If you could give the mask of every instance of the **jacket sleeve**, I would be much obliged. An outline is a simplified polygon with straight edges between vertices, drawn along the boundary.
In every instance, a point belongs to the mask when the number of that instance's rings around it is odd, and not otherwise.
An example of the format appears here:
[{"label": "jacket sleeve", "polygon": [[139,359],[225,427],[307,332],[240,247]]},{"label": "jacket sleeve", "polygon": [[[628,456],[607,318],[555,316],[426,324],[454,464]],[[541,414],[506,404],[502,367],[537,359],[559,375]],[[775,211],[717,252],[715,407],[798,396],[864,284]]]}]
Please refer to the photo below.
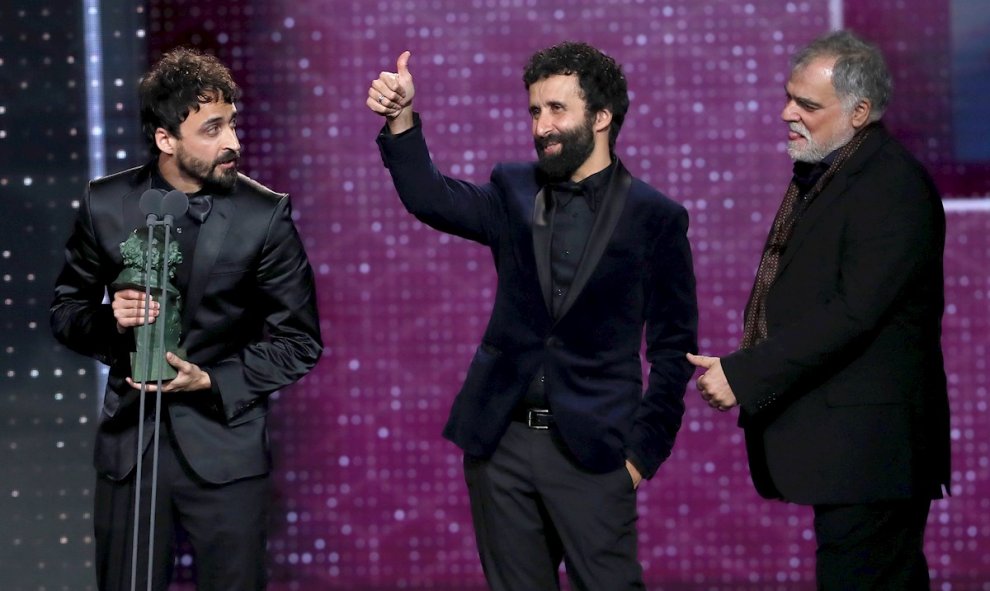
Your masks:
[{"label": "jacket sleeve", "polygon": [[908,291],[919,288],[917,284],[924,281],[924,269],[941,256],[942,246],[939,236],[944,236],[944,220],[935,190],[913,171],[905,170],[895,175],[875,171],[872,177],[858,179],[864,196],[848,206],[845,227],[835,230],[844,232],[836,292],[822,305],[810,306],[806,314],[784,326],[774,329],[765,341],[722,358],[722,368],[745,414],[752,417],[771,407],[781,397],[795,395],[793,386],[847,357],[849,352],[871,338],[890,318],[891,313]]},{"label": "jacket sleeve", "polygon": [[399,196],[405,208],[419,220],[435,229],[486,245],[491,245],[493,240],[492,229],[500,218],[499,192],[493,182],[480,186],[442,175],[432,161],[425,140],[419,115],[415,114],[414,127],[398,135],[393,135],[384,127],[377,139],[383,162],[390,173]]},{"label": "jacket sleeve", "polygon": [[50,323],[53,334],[59,342],[76,352],[93,358],[109,366],[113,366],[126,357],[133,348],[133,338],[129,330],[124,335],[118,332],[110,303],[104,303],[106,287],[114,278],[105,275],[110,265],[99,245],[92,218],[91,189],[87,189],[79,209],[73,230],[66,244],[64,253],[65,261],[55,285],[53,301],[50,308]]},{"label": "jacket sleeve", "polygon": [[257,305],[261,308],[264,320],[264,337],[248,345],[235,355],[203,368],[210,375],[213,388],[221,397],[224,414],[228,423],[263,401],[269,394],[298,380],[314,367],[320,357],[323,347],[317,309],[314,276],[302,243],[291,218],[291,207],[287,196],[282,196],[274,211],[256,269]]},{"label": "jacket sleeve", "polygon": [[690,246],[687,238],[688,216],[685,210],[678,208],[676,214],[670,217],[666,230],[658,239],[653,254],[653,264],[656,269],[647,303],[645,336],[646,344],[646,357],[650,367],[647,387],[638,409],[626,455],[646,479],[655,474],[661,463],[669,457],[685,411],[684,396],[687,384],[693,372],[693,368],[686,358],[686,353],[696,351],[698,315],[694,274]]}]

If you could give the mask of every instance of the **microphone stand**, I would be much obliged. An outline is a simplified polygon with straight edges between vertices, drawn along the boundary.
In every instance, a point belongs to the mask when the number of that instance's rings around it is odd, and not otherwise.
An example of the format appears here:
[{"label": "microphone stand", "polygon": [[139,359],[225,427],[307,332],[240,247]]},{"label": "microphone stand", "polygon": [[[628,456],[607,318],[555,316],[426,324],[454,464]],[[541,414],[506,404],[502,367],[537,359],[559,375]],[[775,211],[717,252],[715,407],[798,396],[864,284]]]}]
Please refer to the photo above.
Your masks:
[{"label": "microphone stand", "polygon": [[[139,410],[136,461],[134,516],[133,520],[131,570],[131,590],[135,591],[136,582],[142,479],[142,452],[144,433],[145,399],[147,388],[146,382],[142,381],[139,396]],[[148,254],[145,258],[145,292],[143,320],[146,325],[150,318],[152,254],[151,250],[154,227],[158,225],[158,213],[160,213],[163,196],[160,191],[152,189],[143,193],[140,202],[140,208],[146,215]],[[143,350],[149,351],[151,336],[150,331],[146,331],[142,334],[143,340]],[[148,582],[150,590],[150,577]]]},{"label": "microphone stand", "polygon": [[[166,194],[163,199],[162,209],[164,213],[163,220],[160,224],[164,226],[164,234],[162,266],[159,286],[161,290],[159,320],[155,331],[159,341],[159,351],[165,356],[165,335],[167,320],[168,286],[169,272],[168,250],[171,232],[175,217],[183,215],[188,210],[188,198],[182,191],[174,190]],[[163,385],[162,372],[158,370],[156,377],[156,400],[154,418],[154,431],[151,493],[149,519],[149,532],[147,578],[147,591],[152,591],[153,558],[158,476],[162,389]]]},{"label": "microphone stand", "polygon": [[[154,229],[161,225],[164,229],[160,286],[161,290],[159,320],[153,330],[142,331],[142,350],[147,352],[148,358],[144,367],[156,375],[156,400],[153,421],[154,436],[151,475],[151,493],[149,514],[146,587],[147,591],[152,591],[153,560],[159,455],[161,416],[161,404],[163,381],[162,374],[164,359],[154,360],[151,346],[152,332],[158,337],[159,346],[157,350],[164,355],[169,271],[169,244],[175,217],[183,215],[188,208],[188,197],[180,191],[174,190],[164,195],[159,190],[151,189],[142,194],[140,202],[141,211],[145,213],[148,233],[144,275],[145,294],[143,316],[143,324],[149,324],[150,318],[152,261],[155,254],[153,247]],[[136,446],[134,521],[133,525],[130,587],[131,591],[136,591],[142,485],[144,430],[148,379],[141,381],[139,400],[138,436]]]}]

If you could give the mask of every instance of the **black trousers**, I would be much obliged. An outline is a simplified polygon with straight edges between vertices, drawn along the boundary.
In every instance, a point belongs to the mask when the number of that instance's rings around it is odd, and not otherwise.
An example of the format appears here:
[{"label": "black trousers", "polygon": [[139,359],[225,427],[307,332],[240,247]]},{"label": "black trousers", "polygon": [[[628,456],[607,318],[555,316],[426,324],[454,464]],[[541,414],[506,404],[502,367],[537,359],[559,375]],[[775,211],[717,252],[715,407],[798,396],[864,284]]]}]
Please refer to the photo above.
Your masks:
[{"label": "black trousers", "polygon": [[[160,438],[159,469],[154,538],[152,588],[158,591],[165,591],[168,587],[174,561],[176,529],[180,527],[187,533],[195,554],[198,591],[262,590],[266,587],[265,547],[271,482],[267,475],[220,485],[209,484],[198,478],[185,463],[176,447],[167,424],[163,420]],[[96,565],[98,586],[101,591],[122,591],[131,589],[131,566],[135,478],[133,473],[127,479],[117,482],[101,477],[97,478],[94,518],[96,545]],[[148,529],[151,493],[152,445],[143,455],[141,504],[137,580],[137,590],[147,589]]]},{"label": "black trousers", "polygon": [[556,438],[548,430],[534,430],[513,421],[493,456],[485,460],[465,456],[465,473],[479,553],[487,581],[493,591],[538,591],[559,589],[558,569],[563,559],[571,587],[577,591],[621,591],[645,589],[637,556],[636,497],[631,478],[625,467],[606,474],[591,473],[578,466]]},{"label": "black trousers", "polygon": [[928,498],[857,505],[816,505],[814,523],[818,547],[816,553],[816,572],[819,591],[928,591],[930,583],[927,564],[923,551],[924,532],[930,505]]}]

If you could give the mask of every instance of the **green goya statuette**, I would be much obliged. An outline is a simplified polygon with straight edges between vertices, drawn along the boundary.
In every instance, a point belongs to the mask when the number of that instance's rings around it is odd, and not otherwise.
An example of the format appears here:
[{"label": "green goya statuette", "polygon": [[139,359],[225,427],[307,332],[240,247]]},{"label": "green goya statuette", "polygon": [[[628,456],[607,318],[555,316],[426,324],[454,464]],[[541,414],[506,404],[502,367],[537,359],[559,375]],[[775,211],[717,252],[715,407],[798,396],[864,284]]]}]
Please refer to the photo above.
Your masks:
[{"label": "green goya statuette", "polygon": [[[161,275],[164,262],[164,228],[158,227],[153,230],[153,235],[149,246],[146,230],[137,229],[120,246],[124,267],[111,286],[113,290],[132,289],[144,292],[146,286],[150,286],[152,297],[164,307],[166,316],[157,318],[152,324],[136,326],[134,330],[136,351],[131,354],[131,378],[136,382],[152,382],[173,379],[178,373],[165,359],[165,352],[172,352],[185,360],[187,354],[179,346],[181,334],[181,297],[173,282],[176,267],[183,259],[177,241],[170,240],[167,254],[169,266],[168,276],[165,280],[166,301],[162,301]],[[150,277],[144,276],[149,257],[151,269]],[[161,339],[161,330],[165,330],[163,348]]]}]

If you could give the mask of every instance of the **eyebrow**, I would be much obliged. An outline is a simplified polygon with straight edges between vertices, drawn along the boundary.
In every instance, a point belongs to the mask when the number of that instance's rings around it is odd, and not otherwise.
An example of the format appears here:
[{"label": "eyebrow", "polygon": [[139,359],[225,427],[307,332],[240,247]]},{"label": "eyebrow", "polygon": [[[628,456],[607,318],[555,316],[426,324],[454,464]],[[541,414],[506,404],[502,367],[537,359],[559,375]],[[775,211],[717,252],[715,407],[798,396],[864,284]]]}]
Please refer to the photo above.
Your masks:
[{"label": "eyebrow", "polygon": [[[202,129],[206,128],[216,123],[225,121],[224,117],[220,115],[216,115],[211,117],[203,122],[200,127]],[[230,121],[235,121],[237,115],[235,111],[230,117]]]},{"label": "eyebrow", "polygon": [[785,87],[785,94],[789,99],[794,101],[798,103],[804,107],[811,108],[823,108],[823,105],[811,99],[806,97],[796,96],[792,95]]}]

